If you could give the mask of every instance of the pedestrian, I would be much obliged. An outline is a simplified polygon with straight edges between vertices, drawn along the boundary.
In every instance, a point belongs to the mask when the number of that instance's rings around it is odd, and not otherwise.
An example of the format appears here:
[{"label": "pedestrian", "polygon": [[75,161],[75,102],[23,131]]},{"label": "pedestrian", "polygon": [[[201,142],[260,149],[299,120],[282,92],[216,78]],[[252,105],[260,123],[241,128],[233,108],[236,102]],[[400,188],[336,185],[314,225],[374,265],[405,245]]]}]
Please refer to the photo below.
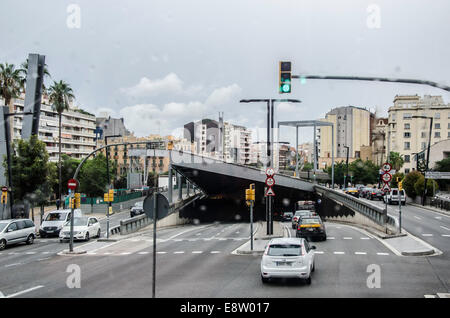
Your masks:
[{"label": "pedestrian", "polygon": [[56,205],[58,211],[60,207],[60,200],[58,199],[56,199]]}]

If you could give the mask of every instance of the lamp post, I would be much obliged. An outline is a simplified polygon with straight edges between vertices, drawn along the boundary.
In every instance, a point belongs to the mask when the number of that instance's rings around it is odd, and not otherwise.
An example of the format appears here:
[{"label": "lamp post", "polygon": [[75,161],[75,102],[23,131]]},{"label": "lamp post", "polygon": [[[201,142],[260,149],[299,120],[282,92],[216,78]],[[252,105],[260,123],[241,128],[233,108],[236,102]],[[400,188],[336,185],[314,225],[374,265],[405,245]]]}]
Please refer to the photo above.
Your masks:
[{"label": "lamp post", "polygon": [[344,176],[344,189],[348,187],[347,186],[346,181],[348,180],[349,160],[349,146],[342,146],[347,149],[346,158],[346,174]]},{"label": "lamp post", "polygon": [[[121,135],[109,135],[104,137],[105,138],[106,154],[107,177],[108,186],[108,190],[111,189],[110,175],[109,172],[109,147],[107,147],[108,143],[108,138],[121,137]],[[108,202],[107,215],[107,239],[109,239],[109,231],[110,219],[109,221],[110,214],[110,210],[112,206],[112,202],[110,201]]]},{"label": "lamp post", "polygon": [[427,192],[427,183],[426,172],[427,172],[429,168],[430,150],[431,144],[431,140],[433,121],[433,117],[427,116],[422,116],[414,115],[416,116],[412,116],[412,118],[428,119],[430,120],[429,137],[427,152],[427,157],[425,171],[424,190],[422,198],[422,205],[424,206],[425,204]]}]

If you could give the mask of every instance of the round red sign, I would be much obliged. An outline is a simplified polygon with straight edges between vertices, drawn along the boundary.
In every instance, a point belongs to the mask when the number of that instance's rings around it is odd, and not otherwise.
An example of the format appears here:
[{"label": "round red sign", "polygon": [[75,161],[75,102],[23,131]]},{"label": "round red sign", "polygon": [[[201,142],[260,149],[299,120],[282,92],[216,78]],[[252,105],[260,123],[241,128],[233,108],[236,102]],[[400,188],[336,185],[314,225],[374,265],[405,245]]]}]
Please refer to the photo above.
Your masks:
[{"label": "round red sign", "polygon": [[78,181],[74,179],[70,179],[68,182],[68,187],[70,190],[74,190],[76,189],[78,185]]}]

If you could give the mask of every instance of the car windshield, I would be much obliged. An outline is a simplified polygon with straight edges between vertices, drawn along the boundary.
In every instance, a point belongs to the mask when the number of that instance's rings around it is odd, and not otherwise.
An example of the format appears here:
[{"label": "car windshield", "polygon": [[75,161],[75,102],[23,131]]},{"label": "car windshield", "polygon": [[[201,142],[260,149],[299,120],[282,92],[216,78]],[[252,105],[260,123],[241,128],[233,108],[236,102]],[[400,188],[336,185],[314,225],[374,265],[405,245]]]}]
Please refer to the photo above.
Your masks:
[{"label": "car windshield", "polygon": [[0,224],[0,232],[4,230],[3,229],[10,223],[3,222],[1,223]]},{"label": "car windshield", "polygon": [[143,206],[143,201],[139,201],[141,202],[136,202],[135,205],[135,207],[142,208]]},{"label": "car windshield", "polygon": [[294,214],[291,212],[286,212],[285,211],[284,216],[291,216]]},{"label": "car windshield", "polygon": [[[74,220],[74,226],[86,226],[88,222],[88,218],[86,217],[75,217]],[[69,221],[65,223],[65,226],[70,226],[71,222],[72,221]]]},{"label": "car windshield", "polygon": [[273,244],[269,246],[268,255],[271,256],[298,256],[302,255],[301,252],[301,245],[295,244]]},{"label": "car windshield", "polygon": [[61,213],[55,212],[57,213],[52,213],[48,214],[45,220],[46,221],[64,221],[66,219],[67,213]]}]

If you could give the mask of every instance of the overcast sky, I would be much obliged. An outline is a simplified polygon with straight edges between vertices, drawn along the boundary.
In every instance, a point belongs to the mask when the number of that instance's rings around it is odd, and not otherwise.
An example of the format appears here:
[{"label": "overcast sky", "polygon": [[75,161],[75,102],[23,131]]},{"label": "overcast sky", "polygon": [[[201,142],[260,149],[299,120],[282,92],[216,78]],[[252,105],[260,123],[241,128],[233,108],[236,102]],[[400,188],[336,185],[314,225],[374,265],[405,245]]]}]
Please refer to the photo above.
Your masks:
[{"label": "overcast sky", "polygon": [[[124,117],[126,126],[140,136],[156,133],[173,134],[187,122],[205,117],[217,119],[219,110],[224,112],[225,120],[252,128],[265,127],[265,104],[239,104],[240,98],[278,98],[278,60],[293,61],[293,73],[300,74],[378,76],[426,79],[450,85],[450,2],[445,0],[330,1],[244,0],[198,0],[128,1],[0,0],[0,62],[21,64],[30,52],[44,54],[53,79],[69,81],[81,107],[98,115],[102,111],[108,111],[112,116]],[[302,104],[278,105],[275,120],[303,120],[320,118],[333,107],[353,105],[367,108],[385,116],[396,94],[443,95],[445,102],[450,104],[450,94],[435,88],[415,85],[363,82],[309,80],[304,84],[294,80],[291,97],[302,100]],[[294,141],[295,128],[284,128],[281,140]],[[300,141],[312,140],[312,129],[302,129]]]}]

